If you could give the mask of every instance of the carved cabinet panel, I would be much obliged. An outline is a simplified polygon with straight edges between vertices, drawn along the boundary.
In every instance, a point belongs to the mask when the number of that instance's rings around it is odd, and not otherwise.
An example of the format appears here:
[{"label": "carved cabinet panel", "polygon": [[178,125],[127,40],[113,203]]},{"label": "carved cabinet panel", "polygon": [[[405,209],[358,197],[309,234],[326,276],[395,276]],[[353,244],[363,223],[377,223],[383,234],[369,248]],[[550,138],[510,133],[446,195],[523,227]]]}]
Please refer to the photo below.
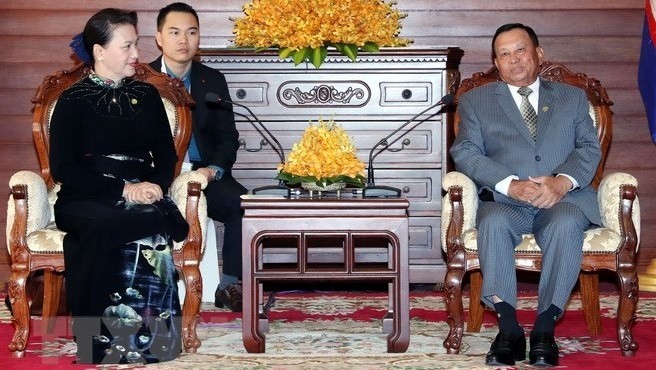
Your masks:
[{"label": "carved cabinet panel", "polygon": [[[255,52],[243,49],[205,49],[200,52],[201,62],[224,73],[233,101],[248,106],[275,136],[287,154],[299,139],[310,121],[332,118],[343,126],[352,137],[360,158],[366,163],[372,147],[420,112],[435,104],[447,93],[454,93],[460,79],[458,68],[463,51],[455,47],[425,49],[405,48],[382,49],[379,53],[361,53],[355,63],[338,54],[330,54],[320,69],[304,64],[296,66],[291,61],[279,59],[275,51]],[[438,107],[417,118],[389,139],[390,145],[374,158],[376,184],[394,186],[410,201],[410,282],[415,283],[439,283],[443,281],[445,269],[439,236],[441,205],[441,177],[446,170],[445,153],[449,115]],[[275,184],[276,167],[282,161],[277,149],[244,108],[234,106],[241,145],[233,175],[249,189]],[[222,229],[219,225],[217,241],[220,247],[222,240]]]}]

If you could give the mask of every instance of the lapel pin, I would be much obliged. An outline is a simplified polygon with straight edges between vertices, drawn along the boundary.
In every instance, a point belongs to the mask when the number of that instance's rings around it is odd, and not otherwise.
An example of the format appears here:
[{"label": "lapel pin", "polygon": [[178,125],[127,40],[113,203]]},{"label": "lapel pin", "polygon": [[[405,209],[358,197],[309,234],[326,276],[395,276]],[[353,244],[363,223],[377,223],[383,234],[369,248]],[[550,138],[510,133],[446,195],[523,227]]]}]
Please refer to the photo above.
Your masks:
[{"label": "lapel pin", "polygon": [[131,104],[136,105],[138,102],[138,100],[134,98],[131,99]]},{"label": "lapel pin", "polygon": [[543,106],[542,108],[542,112],[547,112],[549,109],[549,107],[547,106]]}]

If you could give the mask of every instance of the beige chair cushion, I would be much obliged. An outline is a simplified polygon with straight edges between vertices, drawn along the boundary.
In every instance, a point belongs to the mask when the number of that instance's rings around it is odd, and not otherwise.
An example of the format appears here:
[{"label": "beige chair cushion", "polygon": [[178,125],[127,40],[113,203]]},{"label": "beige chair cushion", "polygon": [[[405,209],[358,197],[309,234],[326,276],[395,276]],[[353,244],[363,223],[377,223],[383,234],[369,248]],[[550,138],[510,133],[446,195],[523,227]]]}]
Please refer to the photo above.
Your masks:
[{"label": "beige chair cushion", "polygon": [[168,118],[172,136],[174,136],[177,134],[179,127],[178,128],[179,120],[177,110],[174,104],[168,99],[162,97],[162,101]]},{"label": "beige chair cushion", "polygon": [[[27,185],[27,212],[28,216],[26,228],[28,234],[45,227],[49,224],[52,218],[52,208],[48,201],[49,196],[45,182],[40,175],[30,171],[20,171],[11,176],[9,183],[10,187],[21,184]],[[15,209],[13,196],[10,196],[8,200],[6,227],[6,244],[9,252],[11,253],[9,239],[14,222],[15,216]]]},{"label": "beige chair cushion", "polygon": [[55,222],[50,222],[46,227],[27,234],[27,241],[28,249],[33,253],[45,253],[49,254],[56,253],[63,253],[63,240],[66,233],[58,229],[57,228]]},{"label": "beige chair cushion", "polygon": [[[188,171],[180,174],[174,181],[170,190],[170,195],[172,199],[177,205],[181,213],[186,217],[186,212],[187,196],[188,198],[187,187],[189,182],[197,182],[201,184],[201,189],[205,189],[207,185],[207,180],[205,176],[195,171]],[[204,249],[206,238],[207,212],[207,202],[204,193],[201,191],[198,208],[198,219],[200,224],[202,237],[201,255]],[[175,243],[174,250],[181,249],[183,243]]]}]

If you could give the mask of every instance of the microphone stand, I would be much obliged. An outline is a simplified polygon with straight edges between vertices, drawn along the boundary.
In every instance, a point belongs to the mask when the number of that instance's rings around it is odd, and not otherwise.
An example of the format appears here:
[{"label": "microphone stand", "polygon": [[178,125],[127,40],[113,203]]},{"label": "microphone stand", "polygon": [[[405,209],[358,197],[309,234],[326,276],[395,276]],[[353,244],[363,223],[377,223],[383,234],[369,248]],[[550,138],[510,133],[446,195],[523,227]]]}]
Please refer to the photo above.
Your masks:
[{"label": "microphone stand", "polygon": [[[206,100],[219,103],[223,102],[229,104],[235,105],[244,108],[255,120],[259,125],[262,130],[264,130],[269,137],[268,138],[264,135],[267,141],[275,143],[277,147],[276,152],[284,165],[285,160],[284,149],[277,139],[259,119],[249,107],[243,104],[231,101],[226,101],[217,95],[209,92],[206,96]],[[287,186],[285,184],[283,180],[279,180],[278,185],[273,185],[258,187],[252,190],[252,194],[259,194],[266,195],[281,196],[289,198],[291,195],[291,189]],[[255,126],[254,122],[247,115],[235,112],[233,109],[233,113],[245,118],[252,124]],[[258,131],[261,135],[263,133],[259,130]]]},{"label": "microphone stand", "polygon": [[[363,198],[397,198],[401,196],[401,190],[394,187],[382,185],[375,185],[374,175],[373,160],[375,156],[374,153],[379,146],[384,145],[376,154],[377,155],[384,150],[388,148],[390,144],[387,140],[411,123],[415,122],[416,119],[430,110],[441,105],[449,105],[453,100],[453,94],[447,94],[439,101],[425,109],[411,118],[391,133],[376,143],[369,153],[367,177],[367,183],[362,192]],[[399,137],[395,141],[407,134],[411,130],[408,130]]]}]

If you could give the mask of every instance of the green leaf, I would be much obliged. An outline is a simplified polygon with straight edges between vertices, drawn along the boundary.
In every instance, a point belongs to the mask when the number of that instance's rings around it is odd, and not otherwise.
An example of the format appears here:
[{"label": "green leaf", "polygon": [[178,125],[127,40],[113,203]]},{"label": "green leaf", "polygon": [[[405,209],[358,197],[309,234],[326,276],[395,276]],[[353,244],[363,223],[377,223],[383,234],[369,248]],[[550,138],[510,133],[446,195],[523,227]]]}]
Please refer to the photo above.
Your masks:
[{"label": "green leaf", "polygon": [[321,65],[327,56],[328,53],[327,48],[328,47],[322,46],[321,47],[313,49],[311,57],[311,63],[318,69]]},{"label": "green leaf", "polygon": [[306,60],[308,55],[312,49],[308,47],[307,47],[297,51],[293,54],[293,59],[295,66],[296,66]]},{"label": "green leaf", "polygon": [[354,178],[346,175],[341,175],[336,177],[330,178],[331,182],[342,182],[358,187],[363,187],[365,183],[366,182],[364,177],[360,175],[358,175]]},{"label": "green leaf", "polygon": [[293,50],[292,49],[288,47],[284,47],[279,50],[279,59],[284,59],[290,56],[293,52]]},{"label": "green leaf", "polygon": [[356,45],[352,44],[344,44],[343,50],[341,52],[346,56],[352,61],[356,61],[358,53],[358,48]]},{"label": "green leaf", "polygon": [[318,180],[314,177],[310,176],[297,176],[290,173],[283,172],[281,171],[276,177],[276,179],[282,180],[286,182],[287,184],[292,185],[298,184],[302,182],[315,182]]},{"label": "green leaf", "polygon": [[379,52],[380,50],[377,44],[373,42],[367,42],[360,48],[362,51],[369,52]]}]

